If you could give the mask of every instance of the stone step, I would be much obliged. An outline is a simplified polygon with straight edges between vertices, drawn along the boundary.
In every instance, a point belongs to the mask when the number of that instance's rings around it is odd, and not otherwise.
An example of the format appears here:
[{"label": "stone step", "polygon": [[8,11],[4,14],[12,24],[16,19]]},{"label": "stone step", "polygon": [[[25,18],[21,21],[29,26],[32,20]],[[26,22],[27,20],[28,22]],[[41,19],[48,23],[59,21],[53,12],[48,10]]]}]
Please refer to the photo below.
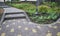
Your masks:
[{"label": "stone step", "polygon": [[12,8],[4,8],[6,14],[7,13],[17,13],[26,12],[24,11],[16,8],[10,7]]},{"label": "stone step", "polygon": [[6,15],[11,14],[24,14],[24,12],[14,12],[10,13],[5,13]]},{"label": "stone step", "polygon": [[23,14],[9,14],[4,17],[6,18],[22,18],[27,17]]},{"label": "stone step", "polygon": [[19,13],[23,13],[25,12],[21,12],[15,11],[17,12],[6,12],[6,14],[15,14]]}]

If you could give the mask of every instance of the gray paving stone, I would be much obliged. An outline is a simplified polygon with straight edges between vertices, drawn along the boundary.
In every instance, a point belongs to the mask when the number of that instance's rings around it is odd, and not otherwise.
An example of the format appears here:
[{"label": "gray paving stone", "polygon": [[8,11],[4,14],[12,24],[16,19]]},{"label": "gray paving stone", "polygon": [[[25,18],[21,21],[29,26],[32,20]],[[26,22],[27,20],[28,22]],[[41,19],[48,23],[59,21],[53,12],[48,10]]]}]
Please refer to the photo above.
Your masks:
[{"label": "gray paving stone", "polygon": [[[26,22],[26,19],[15,19],[11,20],[5,20],[2,25],[2,29],[0,31],[1,31],[0,34],[1,36],[4,32],[6,36],[15,36],[19,35],[24,36],[56,36],[59,31],[60,33],[60,25],[59,27],[60,23],[59,25],[57,24],[58,25],[46,26],[39,26],[37,23],[37,25],[31,22],[28,22],[24,24],[23,22]],[[22,22],[22,20],[23,20],[23,21]],[[9,26],[8,27],[8,25],[9,25]],[[56,26],[57,26],[57,27],[56,28]]]}]

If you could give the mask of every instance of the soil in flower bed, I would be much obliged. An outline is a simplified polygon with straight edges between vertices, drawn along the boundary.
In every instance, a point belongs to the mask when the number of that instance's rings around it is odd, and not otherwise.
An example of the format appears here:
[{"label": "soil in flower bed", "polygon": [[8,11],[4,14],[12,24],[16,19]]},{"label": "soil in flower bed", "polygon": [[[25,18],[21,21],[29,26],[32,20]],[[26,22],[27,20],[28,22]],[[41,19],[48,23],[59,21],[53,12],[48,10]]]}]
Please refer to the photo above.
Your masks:
[{"label": "soil in flower bed", "polygon": [[4,11],[3,8],[0,8],[0,21],[2,16],[2,15]]}]

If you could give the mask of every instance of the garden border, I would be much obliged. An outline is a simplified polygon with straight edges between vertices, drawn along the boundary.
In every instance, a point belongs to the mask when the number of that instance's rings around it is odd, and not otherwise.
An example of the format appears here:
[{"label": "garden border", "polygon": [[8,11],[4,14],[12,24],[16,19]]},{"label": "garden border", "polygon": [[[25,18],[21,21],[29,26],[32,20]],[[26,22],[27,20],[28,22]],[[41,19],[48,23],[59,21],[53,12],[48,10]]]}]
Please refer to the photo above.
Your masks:
[{"label": "garden border", "polygon": [[[58,20],[50,24],[42,24],[34,23],[36,24],[42,26],[54,25],[58,23],[60,19],[60,18],[58,19],[56,19]],[[35,22],[32,22],[28,16],[27,14],[28,20],[28,21],[33,23]]]}]

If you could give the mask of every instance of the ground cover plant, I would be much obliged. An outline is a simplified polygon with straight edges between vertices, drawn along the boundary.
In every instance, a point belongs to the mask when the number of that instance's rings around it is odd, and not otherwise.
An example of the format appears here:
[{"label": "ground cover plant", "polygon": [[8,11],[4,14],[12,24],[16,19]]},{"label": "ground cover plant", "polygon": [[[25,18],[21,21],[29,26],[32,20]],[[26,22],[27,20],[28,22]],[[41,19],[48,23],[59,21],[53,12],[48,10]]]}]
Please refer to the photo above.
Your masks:
[{"label": "ground cover plant", "polygon": [[29,17],[30,17],[31,21],[37,23],[42,24],[40,23],[45,24],[49,24],[54,22],[57,21],[58,17],[59,19],[60,13],[60,7],[58,7],[56,2],[43,2],[42,4],[38,6],[38,15],[34,14],[36,13],[36,5],[31,3],[24,3],[14,4],[14,3],[10,5],[19,9],[25,10]]}]

